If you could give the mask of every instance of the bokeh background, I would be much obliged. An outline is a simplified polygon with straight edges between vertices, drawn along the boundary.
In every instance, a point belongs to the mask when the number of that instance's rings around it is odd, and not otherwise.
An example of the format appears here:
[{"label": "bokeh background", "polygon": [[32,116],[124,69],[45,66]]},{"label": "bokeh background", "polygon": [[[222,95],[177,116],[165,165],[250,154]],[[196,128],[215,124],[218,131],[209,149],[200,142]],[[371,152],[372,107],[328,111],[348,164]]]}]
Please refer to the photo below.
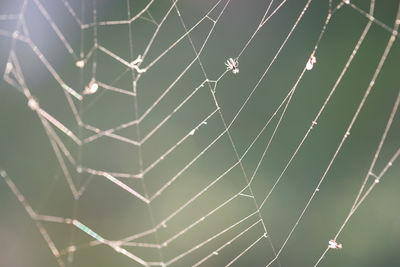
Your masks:
[{"label": "bokeh background", "polygon": [[[151,204],[152,222],[147,205],[102,177],[76,172],[76,166],[67,165],[75,183],[88,186],[78,201],[74,200],[42,124],[36,114],[30,110],[22,93],[2,80],[0,84],[0,168],[4,169],[37,213],[77,219],[107,239],[117,240],[152,228],[216,179],[237,161],[228,137],[224,134]],[[279,257],[280,266],[313,266],[347,215],[371,163],[399,90],[400,46],[397,38],[367,101],[349,136],[312,203]],[[376,69],[391,33],[374,22],[357,55],[313,130],[263,207],[261,212],[275,249],[280,248],[317,185],[347,128]],[[286,165],[339,76],[368,20],[353,8],[344,6],[334,14],[316,53],[317,63],[301,80],[252,185],[256,201],[261,203]],[[184,38],[149,69],[138,81],[136,98],[101,89],[96,94],[85,96],[82,102],[74,100],[83,122],[105,130],[135,119],[135,108],[140,116],[170,87],[169,92],[139,125],[141,137],[135,126],[117,132],[122,136],[137,140],[146,135],[204,82],[205,76],[197,60],[185,71],[195,56],[188,38]],[[400,165],[397,161],[351,219],[338,239],[344,249],[330,251],[320,266],[400,266],[400,211]],[[328,1],[312,1],[304,16],[261,83],[229,130],[239,155],[243,154],[296,82],[313,50],[328,13]],[[212,21],[203,17],[218,1],[177,1],[182,18],[188,29],[201,21],[190,34],[197,51],[205,44],[199,58],[209,79],[216,80],[226,69],[224,63],[228,58],[237,56],[256,29],[270,1],[230,1],[209,36]],[[302,0],[286,2],[257,33],[239,59],[239,74],[227,73],[217,82],[214,93],[225,121],[229,124],[255,86],[289,32],[307,2]],[[75,66],[76,61],[67,51],[33,0],[29,1],[24,16],[32,40],[60,76],[70,87],[82,92],[91,79],[93,62],[97,65],[96,80],[132,91],[132,75],[124,66],[108,55],[98,50],[82,71]],[[4,181],[0,179],[0,266],[57,266],[57,262],[32,220]],[[77,125],[62,89],[29,46],[0,34],[0,72],[4,73],[10,50],[16,53],[28,88],[39,101],[41,107],[82,138],[93,134]],[[217,138],[224,128],[221,118],[217,112],[144,177],[143,181],[136,179],[122,180],[142,194],[152,195]],[[143,165],[148,166],[193,129],[216,108],[209,85],[205,83],[141,148]],[[129,25],[122,24],[97,27],[99,44],[129,61],[142,54],[156,28],[150,20],[160,22],[171,6],[171,1],[155,1],[143,16]],[[57,132],[65,145],[82,165],[95,169],[134,174],[140,172],[139,147],[106,137],[101,138],[80,148],[61,133]],[[146,243],[163,242],[212,210],[241,189],[246,182],[238,165],[156,233],[136,241]],[[250,198],[239,197],[160,250],[166,262],[223,230],[256,210]],[[78,56],[81,49],[86,54],[93,45],[93,27],[82,31],[61,1],[39,0]],[[82,247],[73,254],[69,264],[66,255],[61,256],[68,266],[141,266],[105,245]],[[93,23],[93,9],[96,5],[98,21],[125,20],[128,16],[127,1],[67,1],[84,23]],[[142,65],[147,66],[186,32],[174,8],[164,22]],[[264,233],[259,224],[203,264],[206,266],[224,266]],[[255,216],[177,261],[171,266],[191,266],[255,222]],[[62,250],[73,244],[87,244],[93,239],[70,225],[43,223],[58,249]],[[280,111],[243,159],[244,171],[251,177],[277,123]],[[233,266],[265,266],[272,258],[271,245],[264,238],[237,260]],[[397,114],[374,170],[378,174],[399,147],[400,119]],[[376,2],[374,17],[393,28],[399,2],[390,0]],[[153,248],[124,247],[147,261],[160,261],[158,250]],[[0,14],[18,14],[23,1],[0,1]],[[144,8],[148,1],[129,1],[131,17]],[[0,20],[2,30],[13,33],[17,20]],[[370,1],[353,0],[353,4],[365,11],[369,10]],[[222,1],[209,16],[217,18],[227,1]],[[275,2],[271,10],[281,3]]]}]

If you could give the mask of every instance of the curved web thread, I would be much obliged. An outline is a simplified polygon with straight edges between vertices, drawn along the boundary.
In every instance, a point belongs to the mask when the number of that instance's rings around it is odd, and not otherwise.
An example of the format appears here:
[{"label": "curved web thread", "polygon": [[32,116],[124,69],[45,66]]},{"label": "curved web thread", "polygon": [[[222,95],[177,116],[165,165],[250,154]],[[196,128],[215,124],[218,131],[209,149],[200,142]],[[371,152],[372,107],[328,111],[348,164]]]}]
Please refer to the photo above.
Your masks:
[{"label": "curved web thread", "polygon": [[[87,246],[92,247],[103,244],[128,257],[140,265],[149,266],[153,265],[166,266],[179,263],[180,260],[199,250],[238,226],[250,223],[250,225],[207,254],[203,255],[194,265],[204,264],[254,228],[261,225],[262,229],[250,244],[225,263],[229,266],[234,263],[261,241],[266,239],[274,256],[266,265],[277,263],[280,255],[309,206],[344,143],[364,104],[386,59],[391,46],[398,36],[399,17],[392,28],[374,18],[374,1],[371,1],[369,14],[352,3],[340,3],[336,6],[329,0],[326,19],[312,50],[310,58],[317,54],[319,45],[334,16],[340,9],[350,7],[369,19],[363,32],[330,92],[307,131],[272,187],[259,202],[253,190],[252,184],[284,118],[297,88],[310,68],[308,61],[304,66],[290,90],[241,154],[232,135],[231,130],[266,76],[309,8],[311,0],[306,3],[279,48],[250,92],[230,121],[225,118],[218,97],[219,84],[233,71],[231,65],[213,80],[201,59],[202,53],[220,20],[231,3],[227,1],[219,1],[213,6],[191,27],[187,27],[181,13],[178,1],[173,1],[160,21],[156,21],[149,11],[154,1],[150,1],[137,15],[131,16],[129,2],[127,0],[128,20],[97,21],[97,8],[93,3],[93,23],[83,23],[83,16],[79,17],[67,1],[63,1],[64,6],[79,26],[83,36],[88,28],[93,30],[93,46],[85,56],[82,40],[79,57],[40,1],[23,1],[20,15],[5,15],[0,18],[7,20],[17,20],[17,31],[13,32],[1,31],[0,34],[12,38],[12,46],[4,76],[5,80],[22,92],[28,100],[28,106],[36,113],[44,127],[61,169],[65,177],[77,207],[80,199],[89,187],[95,176],[101,176],[139,200],[145,203],[151,223],[149,229],[118,240],[109,240],[79,220],[77,212],[70,218],[37,214],[4,171],[1,174],[30,216],[35,221],[43,237],[60,265],[73,264],[75,252]],[[308,202],[283,242],[276,251],[273,237],[266,226],[265,219],[261,211],[295,157],[315,126],[358,51],[373,23],[390,32],[391,36],[386,50],[379,63],[363,98],[344,136]],[[231,165],[209,183],[172,212],[157,223],[152,204],[178,182],[185,173],[224,138],[228,140],[235,159]],[[25,43],[35,54],[57,82],[62,89],[77,125],[76,129],[71,129],[40,106],[38,101],[26,84],[17,54],[14,49],[16,42]],[[27,4],[34,4],[49,24],[80,70],[82,92],[68,85],[32,40],[24,18]],[[147,165],[143,163],[142,146],[151,141],[152,136],[169,123],[170,119],[194,97],[207,86],[214,106],[195,126],[157,158]],[[188,39],[194,56],[168,87],[139,115],[138,89],[141,79],[179,44]],[[137,173],[121,172],[101,170],[83,165],[81,156],[84,146],[105,137],[120,141],[137,148],[139,168]],[[150,195],[146,184],[146,176],[194,135],[207,125],[210,120],[219,118],[222,129],[217,135],[171,178]],[[226,206],[234,201],[242,198],[251,200],[253,207],[251,211],[218,232],[211,235],[184,251],[168,258],[163,253],[164,249]],[[162,240],[158,232],[165,227],[183,211],[210,190],[235,169],[239,169],[245,184],[223,201],[212,207],[201,217],[189,223],[167,239]],[[133,98],[135,119],[105,130],[84,122],[82,118],[85,112],[101,98],[107,90]],[[162,102],[184,76],[197,63],[200,67],[203,79],[178,105],[150,130],[144,134],[140,126]],[[99,43],[97,36],[100,27],[106,27],[112,25],[129,25],[129,60]],[[87,244],[76,244],[72,234],[68,248],[59,250],[41,222],[68,224],[95,239]],[[170,16],[177,16],[185,32],[146,65],[146,59],[161,29]],[[140,18],[154,24],[155,28],[149,41],[141,53],[136,58],[133,51],[134,43],[131,25]],[[277,122],[252,174],[249,175],[242,161],[254,146],[264,132],[277,116]],[[102,53],[125,67],[125,71],[109,84],[97,78],[98,57]],[[266,4],[265,11],[254,32],[234,59],[239,62],[253,40],[271,18],[278,14],[285,5],[286,1],[278,3],[272,1]],[[191,35],[204,20],[212,24],[200,48],[196,48]],[[141,247],[157,250],[157,259],[145,260],[126,248],[129,247]],[[131,74],[132,88],[124,89],[115,85],[126,71]],[[56,132],[61,132],[74,142],[79,149],[76,157],[71,153],[67,144]],[[349,214],[350,218],[372,188],[362,195],[364,184]],[[84,86],[83,70],[92,59],[91,80]],[[136,139],[123,136],[117,133],[132,126],[136,128]],[[86,173],[92,175],[84,182],[74,179],[69,163],[76,170],[77,176]],[[124,178],[140,180],[142,192],[125,182]],[[134,242],[147,235],[154,235],[154,243]],[[385,130],[385,137],[391,125],[398,104],[398,100]],[[86,95],[95,97],[88,103],[81,104]],[[386,166],[391,166],[398,156],[397,151]],[[94,133],[83,138],[83,128]],[[385,138],[383,138],[375,157],[377,158]],[[386,169],[376,176],[379,181]],[[372,173],[373,164],[368,174]],[[67,262],[62,258],[67,255]],[[97,92],[100,87],[103,91]]]}]

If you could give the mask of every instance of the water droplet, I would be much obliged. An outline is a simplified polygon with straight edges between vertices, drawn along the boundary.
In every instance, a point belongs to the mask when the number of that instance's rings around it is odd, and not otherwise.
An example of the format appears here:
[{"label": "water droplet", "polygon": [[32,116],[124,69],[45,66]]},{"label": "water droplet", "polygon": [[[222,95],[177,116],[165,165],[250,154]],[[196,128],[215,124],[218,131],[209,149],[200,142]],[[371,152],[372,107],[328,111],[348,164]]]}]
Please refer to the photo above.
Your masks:
[{"label": "water droplet", "polygon": [[39,108],[39,104],[38,101],[33,98],[30,98],[28,101],[28,105],[30,109],[34,111],[38,109]]},{"label": "water droplet", "polygon": [[77,65],[75,66],[82,69],[85,65],[85,61],[83,60],[78,60],[80,61],[76,61],[75,65]]}]

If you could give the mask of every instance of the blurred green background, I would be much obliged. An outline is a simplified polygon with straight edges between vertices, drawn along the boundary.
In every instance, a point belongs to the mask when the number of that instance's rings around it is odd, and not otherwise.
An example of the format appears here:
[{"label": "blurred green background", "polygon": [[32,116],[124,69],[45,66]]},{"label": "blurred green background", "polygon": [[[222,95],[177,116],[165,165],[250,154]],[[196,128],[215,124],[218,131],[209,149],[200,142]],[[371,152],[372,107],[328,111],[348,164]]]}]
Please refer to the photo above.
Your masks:
[{"label": "blurred green background", "polygon": [[[78,201],[74,200],[43,126],[35,113],[30,110],[23,94],[2,80],[0,86],[0,168],[4,169],[37,213],[77,219],[105,238],[115,241],[148,230],[159,224],[238,161],[227,134],[218,137],[225,129],[219,112],[211,116],[205,125],[200,123],[215,110],[217,101],[224,119],[229,124],[254,88],[304,8],[306,1],[287,1],[259,30],[239,59],[239,74],[228,72],[217,82],[204,83],[206,78],[187,37],[168,50],[185,32],[180,17],[189,30],[196,25],[190,35],[208,79],[215,80],[226,70],[225,61],[238,55],[256,29],[270,1],[233,1],[227,1],[177,1],[181,18],[175,9],[163,20],[171,5],[171,1],[155,1],[144,15],[132,23],[97,27],[98,43],[128,62],[142,54],[161,20],[161,26],[142,64],[146,66],[164,52],[169,51],[137,81],[137,97],[115,93],[100,87],[96,94],[84,96],[83,101],[73,100],[84,123],[105,130],[136,119],[135,108],[141,116],[167,90],[169,91],[140,124],[117,132],[123,137],[139,140],[148,134],[168,115],[173,114],[141,147],[141,156],[138,147],[105,136],[80,148],[60,131],[55,131],[80,165],[99,170],[134,174],[140,172],[140,160],[147,168],[197,126],[195,133],[187,138],[145,175],[143,179],[120,179],[143,195],[153,195],[173,177],[177,177],[163,193],[150,204],[151,215],[146,204],[102,177],[76,172],[76,166],[66,163],[75,184],[88,186]],[[313,266],[346,217],[372,161],[399,90],[400,46],[397,38],[366,102],[344,145],[302,220],[279,256],[279,266]],[[280,248],[315,189],[346,130],[376,69],[391,33],[374,22],[356,56],[314,128],[260,211],[276,251]],[[301,79],[278,129],[251,185],[257,204],[262,202],[287,164],[337,80],[368,21],[365,16],[349,6],[343,6],[333,16],[315,54],[318,62]],[[400,164],[396,161],[351,219],[338,239],[344,249],[330,251],[319,266],[400,266],[400,194]],[[314,0],[277,58],[229,130],[238,155],[242,156],[298,79],[316,43],[328,13],[328,1]],[[132,92],[132,74],[114,58],[97,50],[81,71],[34,1],[29,1],[24,16],[31,39],[66,84],[80,93],[92,79]],[[32,220],[4,181],[0,179],[0,266],[57,266],[57,262]],[[78,126],[62,89],[28,45],[5,36],[15,30],[17,20],[0,20],[0,72],[4,73],[10,51],[14,51],[20,63],[24,79],[30,91],[39,101],[41,107],[83,139],[94,134]],[[148,262],[169,261],[215,235],[256,210],[252,199],[239,196],[161,249],[136,247],[123,247]],[[145,243],[162,243],[204,216],[238,192],[247,183],[238,164],[197,199],[153,234],[135,241]],[[60,251],[72,244],[82,245],[67,262],[67,253],[61,257],[67,266],[141,266],[105,245],[87,247],[91,237],[71,226],[44,222],[44,226]],[[94,44],[93,26],[82,31],[62,1],[40,0],[41,4],[79,57],[81,49],[86,55]],[[127,1],[67,1],[83,23],[92,23],[95,6],[98,21],[127,20]],[[191,266],[223,245],[259,219],[254,216],[176,261],[170,266]],[[205,262],[203,266],[224,266],[264,233],[261,224],[257,225]],[[244,157],[242,163],[248,178],[252,176],[280,116],[280,110]],[[270,243],[264,238],[236,261],[233,266],[265,266],[273,257]],[[373,172],[379,173],[399,147],[400,122],[397,114]],[[386,0],[376,2],[374,17],[393,28],[399,2]],[[0,1],[0,14],[18,14],[23,1]],[[131,17],[141,11],[148,1],[129,1]],[[359,0],[351,3],[368,13],[370,2]],[[198,91],[174,113],[174,109],[204,82]],[[273,2],[270,13],[281,3]],[[204,17],[216,5],[209,18]],[[91,74],[96,62],[96,75]],[[216,88],[214,95],[209,86]],[[334,7],[341,1],[333,1]]]}]

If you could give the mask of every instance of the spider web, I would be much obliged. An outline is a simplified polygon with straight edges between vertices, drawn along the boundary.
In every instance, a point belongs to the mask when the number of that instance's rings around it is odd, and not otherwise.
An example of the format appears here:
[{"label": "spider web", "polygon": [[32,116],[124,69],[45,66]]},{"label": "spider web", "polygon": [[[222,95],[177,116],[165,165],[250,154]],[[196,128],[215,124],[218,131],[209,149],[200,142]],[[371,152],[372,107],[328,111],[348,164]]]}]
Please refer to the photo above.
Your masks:
[{"label": "spider web", "polygon": [[236,1],[232,0],[202,1],[114,1],[25,0],[2,2],[0,15],[4,76],[1,93],[1,175],[5,183],[1,183],[1,266],[210,266],[312,266],[316,265],[395,266],[400,262],[396,251],[400,238],[400,218],[397,209],[398,198],[399,116],[400,91],[398,87],[400,6],[397,1],[381,3],[373,1]]}]

